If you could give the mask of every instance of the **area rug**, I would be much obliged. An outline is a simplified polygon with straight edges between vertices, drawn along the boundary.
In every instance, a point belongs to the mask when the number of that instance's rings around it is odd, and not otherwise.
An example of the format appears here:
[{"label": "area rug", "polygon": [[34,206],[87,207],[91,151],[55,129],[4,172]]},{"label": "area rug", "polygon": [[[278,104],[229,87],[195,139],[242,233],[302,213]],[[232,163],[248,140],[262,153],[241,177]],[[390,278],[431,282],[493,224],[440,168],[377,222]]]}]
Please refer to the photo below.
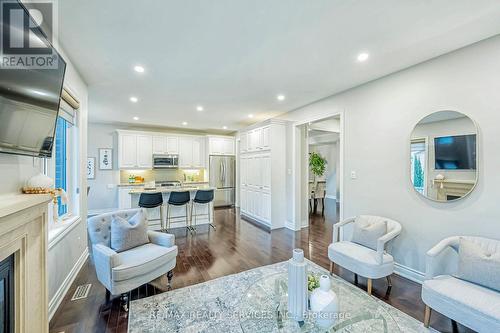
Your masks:
[{"label": "area rug", "polygon": [[[238,312],[244,309],[250,295],[246,293],[258,281],[274,274],[287,273],[287,262],[282,262],[276,264],[265,266],[212,280],[206,282],[133,301],[130,303],[128,331],[132,333],[157,332],[221,332],[225,333],[234,332],[286,332],[291,331],[285,327],[281,329],[259,325],[259,320],[254,328],[248,329],[247,321],[244,325]],[[434,330],[425,328],[422,323],[384,302],[364,293],[361,297],[366,297],[363,302],[377,302],[379,307],[392,318],[389,323],[384,323],[385,327],[382,331],[393,332],[417,333],[424,332],[435,332]],[[308,260],[308,271],[317,274],[328,274],[328,271]],[[359,288],[340,279],[335,283],[343,283],[342,288],[350,288],[359,298],[360,292]],[[340,331],[345,332],[355,332],[360,331],[352,327]],[[373,332],[379,332],[375,328]]]}]

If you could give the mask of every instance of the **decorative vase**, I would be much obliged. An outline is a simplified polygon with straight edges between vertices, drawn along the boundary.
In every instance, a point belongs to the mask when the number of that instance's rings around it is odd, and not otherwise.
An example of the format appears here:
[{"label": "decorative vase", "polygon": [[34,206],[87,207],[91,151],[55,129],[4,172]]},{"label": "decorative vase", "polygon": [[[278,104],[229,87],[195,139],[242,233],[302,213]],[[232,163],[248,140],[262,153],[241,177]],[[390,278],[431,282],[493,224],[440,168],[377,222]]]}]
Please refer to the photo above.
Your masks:
[{"label": "decorative vase", "polygon": [[337,318],[337,314],[339,310],[339,301],[337,295],[331,289],[331,281],[329,275],[322,275],[320,278],[320,287],[316,289],[312,292],[310,300],[311,306],[311,310],[315,313],[316,317],[316,322],[319,327],[324,328],[328,328],[335,324]]},{"label": "decorative vase", "polygon": [[307,312],[308,304],[307,274],[307,265],[304,259],[304,254],[302,249],[293,249],[293,257],[288,262],[288,310],[291,317],[297,321],[303,321],[305,313]]}]

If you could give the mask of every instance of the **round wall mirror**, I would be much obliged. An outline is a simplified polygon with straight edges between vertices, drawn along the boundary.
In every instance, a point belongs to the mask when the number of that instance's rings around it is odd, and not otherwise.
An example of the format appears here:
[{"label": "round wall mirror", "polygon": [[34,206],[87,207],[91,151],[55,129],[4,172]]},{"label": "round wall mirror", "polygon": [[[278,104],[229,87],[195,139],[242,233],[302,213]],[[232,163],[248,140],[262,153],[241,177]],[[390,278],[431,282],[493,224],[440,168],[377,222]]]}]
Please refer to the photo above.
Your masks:
[{"label": "round wall mirror", "polygon": [[474,121],[462,113],[454,111],[438,111],[424,118],[415,126],[411,135],[410,152],[411,173],[410,177],[413,188],[419,193],[429,199],[440,202],[448,202],[461,199],[469,194],[475,187],[478,177],[477,165],[478,157],[478,130]]}]

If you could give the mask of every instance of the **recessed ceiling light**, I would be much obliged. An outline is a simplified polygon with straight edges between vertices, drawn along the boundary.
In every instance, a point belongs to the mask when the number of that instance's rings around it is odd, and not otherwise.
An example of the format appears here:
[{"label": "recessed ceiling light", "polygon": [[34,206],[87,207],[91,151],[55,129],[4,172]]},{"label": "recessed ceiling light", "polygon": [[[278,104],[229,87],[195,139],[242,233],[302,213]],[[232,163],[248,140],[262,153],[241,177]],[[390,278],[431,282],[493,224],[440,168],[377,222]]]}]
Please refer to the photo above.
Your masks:
[{"label": "recessed ceiling light", "polygon": [[285,100],[286,97],[284,97],[286,96],[281,94],[277,96],[277,98],[280,102],[281,101]]},{"label": "recessed ceiling light", "polygon": [[252,118],[255,116],[252,114],[250,114],[249,113],[248,118]]},{"label": "recessed ceiling light", "polygon": [[182,121],[182,125],[186,126],[187,124],[188,126],[188,123],[184,121],[183,123]]},{"label": "recessed ceiling light", "polygon": [[140,66],[141,65],[136,65],[135,67],[134,65],[134,70],[139,73],[143,73],[145,71],[144,67]]},{"label": "recessed ceiling light", "polygon": [[133,96],[131,98],[130,96],[130,101],[134,103],[138,102],[138,98]]},{"label": "recessed ceiling light", "polygon": [[204,110],[203,106],[200,105],[196,107],[196,110],[201,112],[202,111]]},{"label": "recessed ceiling light", "polygon": [[362,53],[361,53],[357,56],[357,60],[360,62],[364,62],[364,61],[368,60],[369,56],[369,54],[364,52]]},{"label": "recessed ceiling light", "polygon": [[139,121],[139,117],[135,116],[134,115],[133,120],[137,121],[138,119]]},{"label": "recessed ceiling light", "polygon": [[223,129],[226,130],[227,128],[227,126],[223,126]]}]

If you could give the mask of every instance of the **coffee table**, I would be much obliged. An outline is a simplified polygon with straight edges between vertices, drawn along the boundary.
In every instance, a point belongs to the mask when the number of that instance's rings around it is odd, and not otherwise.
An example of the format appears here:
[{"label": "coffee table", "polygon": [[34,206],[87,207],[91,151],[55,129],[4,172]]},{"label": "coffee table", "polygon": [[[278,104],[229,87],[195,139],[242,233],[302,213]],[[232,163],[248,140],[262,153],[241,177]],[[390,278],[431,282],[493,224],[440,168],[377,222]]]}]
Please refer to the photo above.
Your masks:
[{"label": "coffee table", "polygon": [[288,290],[287,283],[287,273],[282,272],[266,276],[254,282],[243,295],[237,307],[240,325],[244,332],[285,332],[289,333],[298,332],[363,332],[383,333],[390,332],[402,332],[397,323],[377,299],[356,287],[335,276],[331,276],[332,285],[331,289],[336,293],[339,299],[339,306],[340,310],[335,323],[332,327],[325,329],[316,326],[314,315],[310,310],[303,322],[297,322],[288,316],[287,305]]}]

